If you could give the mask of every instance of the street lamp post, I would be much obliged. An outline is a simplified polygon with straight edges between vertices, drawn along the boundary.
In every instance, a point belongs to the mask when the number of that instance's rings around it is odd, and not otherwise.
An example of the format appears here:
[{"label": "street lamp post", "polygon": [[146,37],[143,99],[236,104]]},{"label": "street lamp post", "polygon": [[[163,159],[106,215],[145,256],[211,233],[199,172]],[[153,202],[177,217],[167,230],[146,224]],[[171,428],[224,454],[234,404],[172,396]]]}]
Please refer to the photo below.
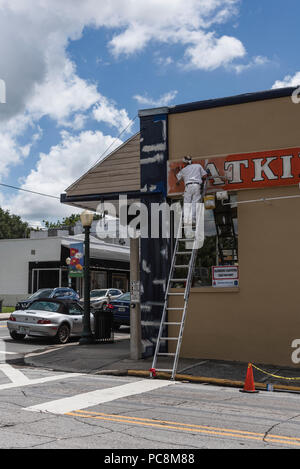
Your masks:
[{"label": "street lamp post", "polygon": [[85,210],[80,215],[82,225],[84,229],[85,235],[85,245],[84,268],[84,304],[83,327],[83,332],[79,342],[80,345],[89,344],[93,342],[93,338],[91,329],[90,316],[90,230],[93,219],[93,213]]},{"label": "street lamp post", "polygon": [[[72,285],[71,284],[71,280],[70,273],[68,270],[68,286],[70,289]],[[66,261],[66,264],[68,267],[69,268],[71,262],[71,258],[69,257],[67,257],[65,263]]]}]

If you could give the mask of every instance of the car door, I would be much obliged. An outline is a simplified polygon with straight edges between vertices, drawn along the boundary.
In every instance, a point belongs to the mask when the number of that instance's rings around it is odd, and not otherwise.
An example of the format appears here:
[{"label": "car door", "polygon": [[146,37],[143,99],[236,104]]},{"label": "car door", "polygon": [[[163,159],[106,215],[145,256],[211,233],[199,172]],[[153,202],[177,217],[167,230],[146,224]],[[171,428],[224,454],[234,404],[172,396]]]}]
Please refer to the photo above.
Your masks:
[{"label": "car door", "polygon": [[75,303],[71,303],[70,302],[68,315],[70,316],[71,321],[73,325],[72,327],[71,334],[77,335],[81,335],[82,334],[83,326],[83,310],[80,306],[80,305],[74,302]]}]

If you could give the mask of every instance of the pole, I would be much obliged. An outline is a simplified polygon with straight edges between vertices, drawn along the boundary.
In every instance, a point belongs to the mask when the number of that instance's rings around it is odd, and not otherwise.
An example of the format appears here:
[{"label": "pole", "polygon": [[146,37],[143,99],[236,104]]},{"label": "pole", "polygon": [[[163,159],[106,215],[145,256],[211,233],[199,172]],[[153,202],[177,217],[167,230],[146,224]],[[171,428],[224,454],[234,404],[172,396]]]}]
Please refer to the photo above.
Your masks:
[{"label": "pole", "polygon": [[[131,359],[136,360],[141,359],[141,318],[140,303],[139,299],[131,302],[130,313],[130,355]],[[139,238],[130,238],[130,279],[131,285],[139,285],[140,278],[139,253]]]},{"label": "pole", "polygon": [[90,229],[89,225],[84,227],[85,235],[85,245],[84,268],[84,304],[83,327],[83,332],[79,342],[80,345],[89,344],[93,342],[93,338],[91,329],[90,318]]}]

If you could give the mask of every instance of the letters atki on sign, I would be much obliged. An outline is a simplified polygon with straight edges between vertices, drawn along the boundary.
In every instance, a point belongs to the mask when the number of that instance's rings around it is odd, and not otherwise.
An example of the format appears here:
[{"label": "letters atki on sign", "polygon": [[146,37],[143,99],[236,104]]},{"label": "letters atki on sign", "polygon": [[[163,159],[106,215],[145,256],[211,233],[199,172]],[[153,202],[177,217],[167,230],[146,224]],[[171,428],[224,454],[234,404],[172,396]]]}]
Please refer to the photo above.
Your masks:
[{"label": "letters atki on sign", "polygon": [[[235,190],[276,186],[297,185],[300,181],[300,147],[278,150],[246,153],[203,159],[192,158],[194,163],[199,163],[210,171],[212,178],[209,183],[207,192],[213,192],[223,190]],[[182,162],[169,161],[168,176],[168,195],[172,195],[181,194],[184,190],[184,184],[177,185],[176,173],[182,166]]]}]

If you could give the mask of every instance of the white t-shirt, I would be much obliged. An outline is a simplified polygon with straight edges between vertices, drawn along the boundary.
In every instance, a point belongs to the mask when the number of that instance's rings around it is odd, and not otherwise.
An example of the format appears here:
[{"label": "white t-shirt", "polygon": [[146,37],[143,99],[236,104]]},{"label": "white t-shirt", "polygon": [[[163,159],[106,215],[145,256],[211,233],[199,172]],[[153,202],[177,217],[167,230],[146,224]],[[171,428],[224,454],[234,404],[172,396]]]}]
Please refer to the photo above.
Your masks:
[{"label": "white t-shirt", "polygon": [[189,164],[179,171],[176,176],[178,180],[179,180],[183,179],[185,184],[185,185],[189,183],[197,183],[201,184],[202,182],[202,178],[207,175],[207,173],[200,164]]}]

